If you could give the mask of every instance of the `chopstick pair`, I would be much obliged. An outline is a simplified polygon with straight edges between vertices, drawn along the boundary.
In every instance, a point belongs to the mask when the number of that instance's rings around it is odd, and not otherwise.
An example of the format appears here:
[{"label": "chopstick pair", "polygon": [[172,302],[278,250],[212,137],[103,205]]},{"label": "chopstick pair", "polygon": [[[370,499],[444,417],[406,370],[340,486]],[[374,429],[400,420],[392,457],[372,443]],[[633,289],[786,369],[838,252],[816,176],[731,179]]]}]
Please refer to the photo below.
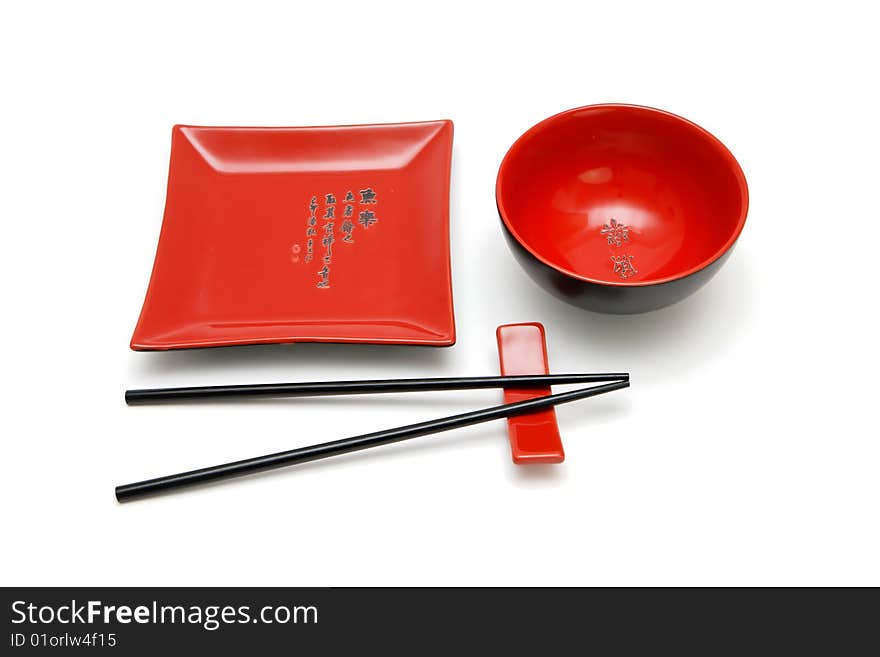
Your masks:
[{"label": "chopstick pair", "polygon": [[126,401],[130,403],[187,399],[206,399],[235,396],[303,396],[378,393],[506,387],[539,387],[553,384],[612,381],[606,384],[536,398],[520,402],[500,405],[437,419],[209,467],[119,486],[115,490],[117,501],[122,502],[190,486],[302,463],[499,419],[526,414],[629,387],[629,373],[609,374],[533,375],[505,377],[478,377],[276,384],[144,390],[126,391]]}]

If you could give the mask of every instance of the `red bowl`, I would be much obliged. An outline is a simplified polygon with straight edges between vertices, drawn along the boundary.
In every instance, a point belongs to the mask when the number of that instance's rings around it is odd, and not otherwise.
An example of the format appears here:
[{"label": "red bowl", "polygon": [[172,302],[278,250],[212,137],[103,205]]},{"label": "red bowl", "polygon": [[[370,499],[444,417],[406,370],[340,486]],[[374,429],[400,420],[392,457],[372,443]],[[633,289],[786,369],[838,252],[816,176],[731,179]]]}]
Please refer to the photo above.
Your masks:
[{"label": "red bowl", "polygon": [[532,127],[513,144],[500,166],[496,186],[496,202],[504,230],[514,254],[536,281],[555,294],[579,306],[599,312],[626,313],[645,312],[675,303],[701,287],[722,266],[744,226],[748,205],[748,192],[744,174],[733,156],[718,139],[690,121],[664,111],[632,105],[606,104],[582,107],[557,114]]}]

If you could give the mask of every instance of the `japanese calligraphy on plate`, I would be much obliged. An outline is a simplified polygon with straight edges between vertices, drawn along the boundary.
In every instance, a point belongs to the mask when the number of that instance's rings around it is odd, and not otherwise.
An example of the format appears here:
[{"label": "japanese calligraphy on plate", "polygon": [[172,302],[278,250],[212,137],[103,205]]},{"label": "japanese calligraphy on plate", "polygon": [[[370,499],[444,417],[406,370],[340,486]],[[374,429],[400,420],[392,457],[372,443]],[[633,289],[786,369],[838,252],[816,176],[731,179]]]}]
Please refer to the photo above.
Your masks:
[{"label": "japanese calligraphy on plate", "polygon": [[[312,195],[309,201],[306,233],[306,244],[303,262],[308,265],[317,258],[318,265],[315,272],[317,279],[315,286],[319,289],[331,289],[332,264],[334,256],[344,257],[344,253],[337,248],[334,254],[334,246],[337,242],[337,231],[341,236],[340,244],[345,244],[347,248],[355,248],[355,231],[365,231],[380,222],[377,215],[378,195],[372,187],[365,187],[356,191],[346,190],[340,202],[335,192]],[[293,248],[294,254],[298,254],[302,248],[297,243]],[[294,263],[299,261],[298,255],[294,255]],[[337,222],[341,222],[337,230]],[[337,216],[338,209],[341,214]]]}]

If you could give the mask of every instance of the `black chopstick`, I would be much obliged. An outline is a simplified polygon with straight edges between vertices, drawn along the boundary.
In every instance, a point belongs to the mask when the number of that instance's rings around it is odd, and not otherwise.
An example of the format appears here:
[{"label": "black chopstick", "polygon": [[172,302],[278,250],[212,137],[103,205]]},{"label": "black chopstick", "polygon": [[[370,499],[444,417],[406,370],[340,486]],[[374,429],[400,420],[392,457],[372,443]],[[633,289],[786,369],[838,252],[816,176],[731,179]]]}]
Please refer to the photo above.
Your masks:
[{"label": "black chopstick", "polygon": [[173,401],[223,399],[242,397],[295,397],[310,396],[462,390],[471,389],[526,387],[542,387],[552,385],[575,384],[628,380],[628,373],[576,374],[473,377],[316,382],[211,386],[126,390],[125,395],[126,404],[159,403]]},{"label": "black chopstick", "polygon": [[119,486],[115,490],[117,501],[123,502],[158,493],[189,486],[307,462],[476,424],[541,410],[560,404],[579,400],[628,387],[629,380],[621,380],[612,383],[568,392],[544,396],[520,402],[491,407],[466,413],[281,452],[138,482]]}]

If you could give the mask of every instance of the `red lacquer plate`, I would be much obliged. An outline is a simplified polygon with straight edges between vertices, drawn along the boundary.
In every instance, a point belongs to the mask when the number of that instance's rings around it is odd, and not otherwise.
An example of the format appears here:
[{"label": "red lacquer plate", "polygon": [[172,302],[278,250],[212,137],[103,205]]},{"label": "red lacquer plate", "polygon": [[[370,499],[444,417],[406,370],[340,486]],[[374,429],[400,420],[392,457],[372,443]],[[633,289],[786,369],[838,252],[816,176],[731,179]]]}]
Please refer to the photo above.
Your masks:
[{"label": "red lacquer plate", "polygon": [[174,126],[165,213],[149,287],[131,343],[132,350],[156,350],[267,343],[316,342],[408,344],[447,346],[455,343],[449,248],[449,194],[453,125],[449,120],[416,123],[320,127],[280,128]]}]

